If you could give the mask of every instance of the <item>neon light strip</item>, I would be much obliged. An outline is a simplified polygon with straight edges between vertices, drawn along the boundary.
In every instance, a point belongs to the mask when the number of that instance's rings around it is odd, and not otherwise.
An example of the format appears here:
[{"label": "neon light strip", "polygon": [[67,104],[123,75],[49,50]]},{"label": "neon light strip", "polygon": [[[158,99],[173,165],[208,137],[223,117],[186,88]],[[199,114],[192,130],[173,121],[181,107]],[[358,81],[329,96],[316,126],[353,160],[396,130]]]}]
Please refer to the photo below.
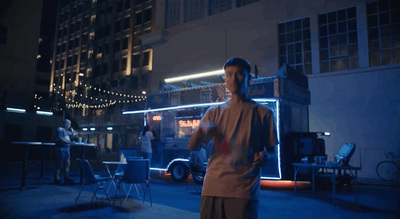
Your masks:
[{"label": "neon light strip", "polygon": [[191,79],[206,77],[208,76],[221,75],[225,73],[224,70],[220,69],[222,70],[218,70],[201,73],[194,74],[190,75],[182,76],[171,78],[170,78],[163,80],[167,83],[170,83],[180,81]]},{"label": "neon light strip", "polygon": [[48,116],[52,116],[53,114],[53,112],[40,111],[36,111],[36,114],[41,115]]},{"label": "neon light strip", "polygon": [[174,159],[171,161],[170,162],[167,166],[166,168],[154,168],[150,167],[151,170],[162,171],[167,171],[172,163],[179,161],[188,162],[189,162],[189,159],[183,158],[177,158],[175,159]]},{"label": "neon light strip", "polygon": [[25,109],[11,108],[7,108],[5,109],[9,112],[20,113],[26,113],[26,110]]},{"label": "neon light strip", "polygon": [[218,105],[225,103],[226,102],[215,102],[213,103],[195,104],[185,105],[173,107],[169,107],[153,109],[146,110],[128,111],[123,112],[122,114],[135,114],[142,113],[155,112],[159,111],[172,110],[188,108],[195,107],[202,107]]},{"label": "neon light strip", "polygon": [[[226,102],[215,102],[211,103],[195,104],[193,104],[185,105],[173,107],[169,107],[152,109],[146,110],[128,111],[123,112],[122,114],[132,114],[145,113],[161,111],[170,110],[182,109],[194,107],[203,107],[219,105],[224,103]],[[254,98],[253,100],[257,102],[273,102],[277,101],[275,99],[261,98]]]},{"label": "neon light strip", "polygon": [[[277,120],[276,122],[276,126],[278,141],[279,142],[277,146],[278,166],[278,172],[279,176],[277,177],[265,177],[261,176],[261,179],[282,179],[281,161],[280,156],[280,128],[279,130],[280,124],[279,103],[280,102],[275,99],[269,98],[253,98],[252,100],[262,104],[266,102],[276,102],[276,116]],[[167,110],[181,109],[185,108],[196,107],[206,106],[219,105],[224,103],[226,102],[214,102],[216,103],[195,104],[179,106],[180,107],[170,107],[154,109],[146,110],[132,111],[128,111],[122,113],[124,114],[131,114],[144,113],[160,111]],[[150,168],[151,170],[162,171],[167,171],[169,167],[173,162],[178,161],[188,161],[188,159],[178,158],[173,160],[168,164],[167,168]]]}]

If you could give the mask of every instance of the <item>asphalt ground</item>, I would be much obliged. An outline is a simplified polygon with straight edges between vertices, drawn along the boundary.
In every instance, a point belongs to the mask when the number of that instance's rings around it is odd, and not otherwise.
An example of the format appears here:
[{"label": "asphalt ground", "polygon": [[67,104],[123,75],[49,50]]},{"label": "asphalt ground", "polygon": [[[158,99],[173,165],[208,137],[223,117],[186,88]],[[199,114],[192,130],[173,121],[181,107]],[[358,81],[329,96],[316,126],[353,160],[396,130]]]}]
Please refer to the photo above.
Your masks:
[{"label": "asphalt ground", "polygon": [[[160,172],[152,172],[151,179],[151,185],[152,207],[149,201],[148,194],[144,202],[132,191],[126,203],[121,206],[118,198],[114,200],[112,196],[110,206],[102,190],[98,192],[98,200],[90,201],[93,194],[89,185],[85,187],[78,202],[74,204],[77,195],[81,187],[79,183],[79,170],[75,164],[71,164],[71,176],[77,183],[73,185],[54,185],[52,175],[53,171],[51,162],[47,163],[43,178],[39,177],[40,162],[30,160],[25,189],[21,190],[20,185],[21,162],[0,162],[0,219],[17,218],[158,218],[162,219],[177,218],[187,219],[200,217],[199,210],[201,196],[201,186],[184,182],[180,183],[172,181],[170,176]],[[295,195],[291,186],[276,186],[270,183],[265,183],[260,192],[259,218],[364,218],[400,218],[400,186],[396,184],[385,184],[375,180],[359,179],[359,184],[357,192],[353,189],[338,189],[334,205],[332,201],[332,190],[328,188],[319,188],[314,194],[306,183],[298,189]],[[102,175],[107,174],[105,167],[100,161],[91,160],[94,171]],[[356,204],[356,193],[359,197]],[[111,196],[115,192],[109,191]]]}]

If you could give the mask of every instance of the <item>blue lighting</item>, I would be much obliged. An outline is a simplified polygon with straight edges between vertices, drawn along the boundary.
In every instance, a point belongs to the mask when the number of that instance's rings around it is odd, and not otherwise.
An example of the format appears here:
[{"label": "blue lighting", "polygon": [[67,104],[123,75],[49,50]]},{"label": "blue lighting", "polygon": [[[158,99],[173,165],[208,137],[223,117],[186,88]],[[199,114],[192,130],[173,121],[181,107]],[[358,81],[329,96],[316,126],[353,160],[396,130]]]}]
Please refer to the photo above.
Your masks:
[{"label": "blue lighting", "polygon": [[16,113],[26,113],[26,110],[25,109],[11,108],[6,108],[6,111]]},{"label": "blue lighting", "polygon": [[[208,107],[218,105],[225,103],[226,102],[213,102],[215,103],[210,103],[192,104],[172,107],[168,107],[152,109],[145,110],[129,111],[123,112],[123,114],[135,114],[144,113],[142,114],[171,110],[175,110],[191,108],[200,107]],[[276,104],[274,108],[277,110],[273,110],[276,114],[276,122],[278,142],[282,142],[281,141],[280,136],[280,112],[279,107],[280,107],[278,99],[272,98],[253,98],[252,100],[262,105],[267,105],[270,103]],[[282,179],[282,173],[281,152],[280,143],[276,147],[276,153],[277,159],[276,164],[277,172],[272,176],[266,176],[261,175],[261,179],[265,179],[278,180]],[[160,171],[167,171],[169,167],[173,162],[178,161],[182,161],[186,163],[187,159],[181,158],[176,158],[169,163],[166,168],[151,168],[149,169]],[[146,119],[144,119],[144,123],[146,124]]]},{"label": "blue lighting", "polygon": [[52,116],[53,114],[53,112],[41,111],[36,111],[36,114],[46,116]]}]

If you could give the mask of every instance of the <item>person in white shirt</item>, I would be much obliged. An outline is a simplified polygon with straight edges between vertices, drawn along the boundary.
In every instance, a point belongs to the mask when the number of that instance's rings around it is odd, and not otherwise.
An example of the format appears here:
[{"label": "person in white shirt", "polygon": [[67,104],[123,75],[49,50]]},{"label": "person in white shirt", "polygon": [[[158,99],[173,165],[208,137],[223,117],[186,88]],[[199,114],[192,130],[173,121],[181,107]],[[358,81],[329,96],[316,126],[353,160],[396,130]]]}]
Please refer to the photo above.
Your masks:
[{"label": "person in white shirt", "polygon": [[250,72],[251,68],[250,63],[242,58],[235,57],[228,60],[224,65],[226,86],[231,93],[231,99],[223,104],[209,108],[202,119],[199,127],[192,136],[189,142],[189,149],[193,151],[213,138],[213,146],[211,151],[203,186],[200,208],[200,219],[213,218],[249,218],[253,219],[258,217],[258,205],[260,185],[260,169],[264,162],[265,148],[271,148],[278,144],[273,114],[270,110],[251,100],[247,95],[251,76]]},{"label": "person in white shirt", "polygon": [[145,127],[144,125],[143,131],[142,131],[140,136],[141,140],[141,148],[140,150],[142,155],[144,159],[149,159],[149,165],[151,165],[152,153],[152,145],[151,140],[153,140],[154,139],[153,134],[151,130],[151,127],[146,125]]},{"label": "person in white shirt", "polygon": [[55,170],[54,177],[54,183],[58,185],[63,184],[60,180],[60,172],[63,168],[64,178],[64,184],[74,184],[74,181],[70,177],[70,152],[71,138],[76,137],[77,133],[71,126],[71,121],[67,119],[63,119],[63,127],[58,127],[57,130],[55,150],[56,160]]},{"label": "person in white shirt", "polygon": [[192,171],[204,173],[206,172],[207,162],[207,154],[205,149],[203,148],[205,147],[201,147],[196,150],[191,151],[190,156],[191,160],[190,161],[191,168],[194,170]]}]

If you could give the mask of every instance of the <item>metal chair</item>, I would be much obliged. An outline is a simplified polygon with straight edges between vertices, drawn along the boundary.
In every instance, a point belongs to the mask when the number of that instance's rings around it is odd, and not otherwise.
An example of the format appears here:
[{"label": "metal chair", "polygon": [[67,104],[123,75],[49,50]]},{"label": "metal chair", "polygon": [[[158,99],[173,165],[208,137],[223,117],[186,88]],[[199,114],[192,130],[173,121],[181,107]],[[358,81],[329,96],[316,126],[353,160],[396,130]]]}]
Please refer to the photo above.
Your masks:
[{"label": "metal chair", "polygon": [[[133,185],[139,184],[143,186],[144,193],[143,202],[144,203],[146,197],[147,189],[149,192],[149,196],[151,205],[152,207],[152,200],[150,187],[149,176],[149,160],[147,159],[129,159],[127,163],[126,168],[123,175],[118,175],[117,178],[118,182],[117,183],[116,191],[115,196],[117,195],[116,193],[119,192],[121,206],[122,206],[121,189],[121,183],[127,184],[131,184],[131,185],[126,195],[124,204],[129,196],[132,186]],[[115,197],[114,199],[114,204],[115,202]]]},{"label": "metal chair", "polygon": [[[99,175],[95,175],[93,171],[92,167],[88,161],[89,160],[83,159],[77,159],[78,161],[83,174],[83,179],[80,192],[79,193],[75,201],[75,205],[82,192],[85,185],[89,185],[91,186],[93,191],[93,195],[90,204],[93,200],[95,196],[96,198],[97,199],[98,199],[96,194],[99,189],[103,190],[110,204],[110,200],[106,190],[104,189],[104,185],[107,181],[113,179],[110,177],[104,177]],[[96,189],[92,186],[96,184]]]}]

